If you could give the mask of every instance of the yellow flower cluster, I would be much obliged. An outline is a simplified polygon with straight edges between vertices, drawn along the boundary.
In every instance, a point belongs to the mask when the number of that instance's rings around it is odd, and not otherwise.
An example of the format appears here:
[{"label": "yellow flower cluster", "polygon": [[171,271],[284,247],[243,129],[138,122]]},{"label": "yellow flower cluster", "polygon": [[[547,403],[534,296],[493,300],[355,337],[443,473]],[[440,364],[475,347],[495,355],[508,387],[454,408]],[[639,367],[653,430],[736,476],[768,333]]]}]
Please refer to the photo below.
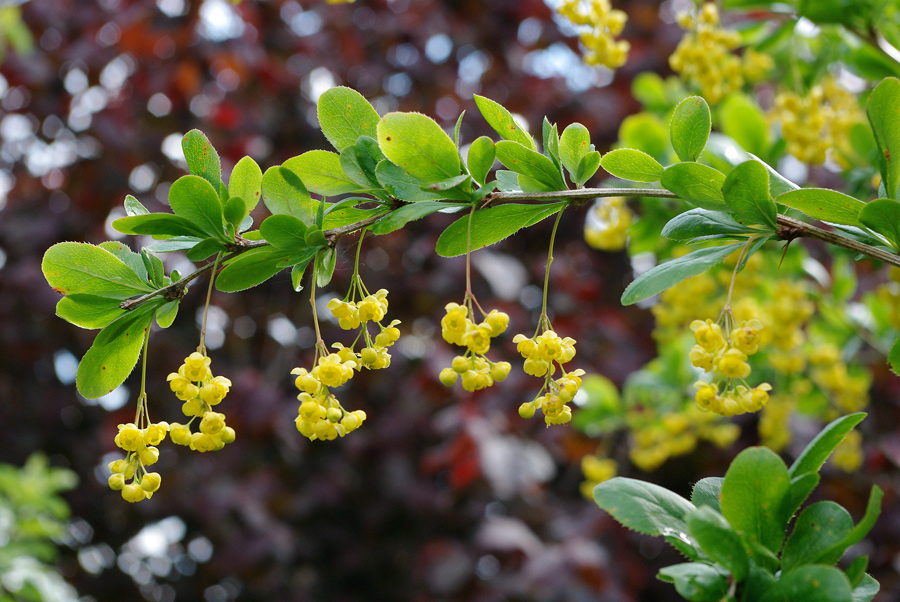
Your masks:
[{"label": "yellow flower cluster", "polygon": [[704,321],[696,320],[690,324],[697,343],[690,351],[690,360],[693,365],[709,373],[720,373],[725,379],[724,389],[720,394],[718,384],[701,380],[694,384],[697,389],[695,400],[701,410],[712,411],[726,416],[759,411],[767,402],[771,385],[764,383],[749,389],[744,380],[750,375],[751,369],[747,359],[759,350],[762,326],[760,320],[754,319],[742,322],[732,327],[731,312],[723,312],[725,328],[709,319]]},{"label": "yellow flower cluster", "polygon": [[[774,451],[779,452],[785,448],[792,439],[792,433],[790,427],[790,418],[796,408],[795,396],[799,389],[805,388],[808,394],[809,387],[798,387],[796,383],[789,394],[775,394],[771,396],[769,402],[761,413],[758,427],[758,431],[762,445],[768,447]],[[804,379],[796,382],[807,386],[810,382]]]},{"label": "yellow flower cluster", "polygon": [[855,95],[840,86],[834,78],[829,77],[809,90],[804,97],[789,91],[783,91],[776,96],[770,119],[780,124],[782,136],[787,143],[787,151],[801,161],[811,164],[821,164],[827,159],[829,148],[833,151],[829,156],[845,169],[849,166],[844,156],[851,154],[849,133],[854,124],[865,121],[865,116]]},{"label": "yellow flower cluster", "polygon": [[810,364],[814,367],[809,374],[812,380],[832,401],[839,410],[844,413],[851,413],[863,410],[869,403],[868,391],[871,384],[869,374],[851,374],[846,363],[842,361],[839,348],[832,344],[821,344],[814,347],[809,356]]},{"label": "yellow flower cluster", "polygon": [[115,438],[116,445],[128,453],[125,458],[110,462],[108,466],[112,473],[108,479],[109,487],[114,490],[120,490],[123,498],[127,501],[133,503],[152,497],[153,493],[159,489],[162,480],[158,473],[148,471],[146,467],[156,463],[160,455],[156,446],[165,438],[169,425],[165,422],[150,423],[144,428],[138,428],[135,423],[118,424],[119,431]]},{"label": "yellow flower cluster", "polygon": [[849,432],[841,442],[835,449],[832,458],[834,466],[845,472],[853,472],[857,470],[861,467],[864,460],[864,454],[862,448],[862,436],[858,431],[854,430]]},{"label": "yellow flower cluster", "polygon": [[[575,340],[570,337],[562,338],[552,330],[548,329],[529,339],[523,334],[517,334],[513,340],[517,345],[517,349],[524,359],[524,372],[537,377],[544,377],[544,384],[535,399],[520,406],[519,413],[523,418],[531,418],[539,407],[542,410],[546,424],[563,424],[572,420],[571,408],[567,405],[574,397],[581,387],[584,370],[578,369],[567,373],[562,364],[568,363],[575,355]],[[560,378],[552,379],[557,365],[561,373]]]},{"label": "yellow flower cluster", "polygon": [[581,494],[588,499],[593,499],[593,490],[595,486],[616,476],[617,472],[617,464],[614,460],[607,458],[602,458],[596,455],[591,454],[583,457],[581,463],[581,467],[585,480],[581,483],[580,488]]},{"label": "yellow flower cluster", "polygon": [[742,63],[744,76],[749,82],[754,83],[760,82],[766,79],[768,74],[774,66],[774,59],[769,55],[765,53],[757,51],[751,48],[746,48],[743,54]]},{"label": "yellow flower cluster", "polygon": [[588,245],[596,249],[606,251],[620,251],[625,248],[629,229],[633,220],[633,215],[625,203],[625,197],[598,198],[586,218],[584,229],[584,238]]},{"label": "yellow flower cluster", "polygon": [[[169,428],[171,440],[176,444],[187,446],[196,451],[203,452],[219,450],[235,440],[235,432],[233,428],[226,425],[224,414],[212,411],[212,407],[217,405],[224,399],[232,384],[230,380],[221,376],[213,376],[210,368],[211,358],[199,352],[194,352],[186,358],[176,373],[169,373],[168,379],[171,389],[179,400],[183,401],[182,413],[190,419],[187,424],[172,423]],[[200,418],[199,431],[193,433],[190,427],[196,418]]]},{"label": "yellow flower cluster", "polygon": [[806,356],[803,351],[803,344],[805,340],[804,325],[815,312],[815,305],[809,300],[806,288],[800,283],[782,279],[776,282],[768,309],[771,336],[767,336],[766,345],[772,347],[768,355],[768,363],[777,372],[788,375],[801,373],[806,367]]},{"label": "yellow flower cluster", "polygon": [[612,9],[609,0],[563,0],[556,8],[557,13],[571,22],[579,31],[579,39],[585,49],[584,62],[590,65],[603,65],[611,69],[619,68],[626,62],[630,44],[625,40],[616,41],[615,37],[621,33],[627,20],[627,14],[620,10]]},{"label": "yellow flower cluster", "polygon": [[446,314],[441,321],[442,337],[449,343],[468,348],[466,354],[454,357],[450,368],[444,368],[439,375],[440,381],[447,386],[452,386],[460,377],[464,390],[471,392],[489,387],[495,382],[504,381],[512,368],[509,362],[493,362],[484,355],[489,351],[491,339],[506,331],[510,316],[495,309],[484,315],[483,321],[477,325],[469,317],[469,307],[455,303],[450,303],[445,306]]},{"label": "yellow flower cluster", "polygon": [[718,447],[725,448],[729,446],[736,440],[740,433],[739,427],[733,423],[722,422],[720,417],[713,413],[700,410],[695,405],[683,411],[667,412],[657,419],[651,420],[645,415],[639,418],[641,425],[634,424],[629,455],[631,462],[640,469],[648,472],[656,469],[670,458],[687,454],[694,450],[699,440],[708,440]]},{"label": "yellow flower cluster", "polygon": [[723,29],[720,25],[718,9],[714,3],[705,3],[696,16],[686,13],[678,16],[678,24],[687,31],[669,60],[671,68],[689,82],[696,84],[705,98],[712,104],[716,104],[729,94],[742,88],[744,81],[743,69],[740,58],[732,52],[741,44],[740,35],[735,31]]}]

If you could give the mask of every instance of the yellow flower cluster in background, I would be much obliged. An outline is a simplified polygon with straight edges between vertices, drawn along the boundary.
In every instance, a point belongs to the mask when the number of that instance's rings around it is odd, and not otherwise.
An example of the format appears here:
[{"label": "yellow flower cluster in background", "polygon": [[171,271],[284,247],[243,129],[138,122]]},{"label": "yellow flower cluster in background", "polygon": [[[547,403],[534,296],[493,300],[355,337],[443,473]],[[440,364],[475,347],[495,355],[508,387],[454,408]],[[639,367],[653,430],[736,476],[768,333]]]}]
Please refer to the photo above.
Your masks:
[{"label": "yellow flower cluster in background", "polygon": [[563,0],[556,8],[557,13],[571,22],[579,31],[579,39],[584,49],[584,63],[591,65],[602,65],[612,69],[620,68],[626,61],[631,46],[627,41],[614,39],[622,32],[628,16],[623,11],[612,8],[609,0]]},{"label": "yellow flower cluster in background", "polygon": [[842,167],[848,166],[845,156],[851,154],[849,138],[850,128],[866,119],[856,96],[839,85],[835,78],[829,77],[813,87],[804,95],[789,91],[782,91],[776,96],[773,109],[769,115],[771,120],[780,125],[782,135],[787,143],[787,151],[801,161],[811,164],[822,164],[829,155]]},{"label": "yellow flower cluster in background", "polygon": [[623,250],[627,244],[628,231],[633,221],[633,215],[627,206],[624,197],[598,198],[585,219],[584,238],[587,244],[593,248],[600,250],[613,252]]},{"label": "yellow flower cluster in background", "polygon": [[[679,15],[678,24],[687,31],[669,59],[669,63],[673,70],[681,75],[683,79],[698,86],[703,97],[712,104],[716,104],[729,94],[741,89],[744,84],[744,72],[741,59],[732,52],[740,46],[741,40],[739,33],[721,28],[718,10],[715,4],[705,3],[696,16],[688,13]],[[754,72],[759,70],[753,65]]]}]

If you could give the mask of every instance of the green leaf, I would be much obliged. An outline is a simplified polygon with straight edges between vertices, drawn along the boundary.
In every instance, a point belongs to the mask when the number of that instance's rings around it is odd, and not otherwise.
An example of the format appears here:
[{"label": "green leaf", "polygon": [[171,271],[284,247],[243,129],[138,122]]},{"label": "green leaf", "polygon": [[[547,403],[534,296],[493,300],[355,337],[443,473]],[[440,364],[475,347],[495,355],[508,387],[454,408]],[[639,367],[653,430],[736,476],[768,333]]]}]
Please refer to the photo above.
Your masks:
[{"label": "green leaf", "polygon": [[728,207],[738,221],[744,224],[755,224],[767,226],[773,231],[777,228],[776,217],[776,207],[769,194],[769,177],[766,168],[759,162],[751,160],[742,163],[737,166],[728,174],[723,185],[723,196]]},{"label": "green leaf", "polygon": [[226,224],[226,228],[230,228],[235,229],[239,227],[244,218],[245,205],[243,199],[235,196],[228,199],[225,204],[223,210],[223,216]]},{"label": "green leaf", "polygon": [[766,154],[769,145],[768,128],[766,117],[754,101],[745,96],[737,94],[732,94],[718,107],[718,116],[721,131],[732,139],[746,151],[753,154],[762,156]]},{"label": "green leaf", "polygon": [[505,140],[516,142],[532,150],[537,150],[533,139],[513,118],[510,112],[499,104],[485,97],[474,95],[475,102],[480,112],[490,126]]},{"label": "green leaf", "polygon": [[720,513],[707,506],[701,506],[687,516],[687,523],[690,533],[697,542],[702,550],[713,560],[729,571],[737,582],[741,582],[746,578],[749,567],[749,559],[740,538]]},{"label": "green leaf", "polygon": [[698,96],[691,96],[680,102],[674,110],[670,128],[671,143],[676,153],[682,161],[696,161],[704,149],[711,130],[711,115],[709,107],[704,99]]},{"label": "green leaf", "polygon": [[104,248],[84,243],[64,242],[53,245],[45,252],[42,262],[42,271],[50,286],[62,295],[85,294],[119,300],[153,291],[154,290],[120,259]]},{"label": "green leaf", "polygon": [[313,223],[318,201],[313,201],[298,175],[289,181],[285,177],[287,173],[295,173],[288,169],[283,171],[280,167],[276,166],[268,169],[263,175],[261,191],[263,202],[272,214],[292,215],[308,225]]},{"label": "green leaf", "polygon": [[112,226],[121,233],[135,235],[170,236],[186,236],[202,238],[206,236],[205,232],[191,221],[185,218],[166,213],[153,213],[145,215],[138,215],[120,218],[113,221]]},{"label": "green leaf", "polygon": [[790,500],[789,510],[788,515],[793,516],[821,481],[818,472],[810,472],[796,477],[792,477],[789,494]]},{"label": "green leaf", "polygon": [[863,574],[860,582],[851,592],[852,598],[852,602],[871,602],[871,601],[879,591],[880,587],[879,582],[867,574]]},{"label": "green leaf", "polygon": [[382,118],[377,127],[377,138],[382,151],[389,160],[426,185],[445,180],[460,175],[460,161],[457,149],[452,140],[433,119],[418,113],[391,112]]},{"label": "green leaf", "polygon": [[413,203],[405,205],[391,212],[373,225],[371,229],[374,234],[381,235],[389,233],[399,229],[409,222],[417,220],[436,212],[456,206],[443,201],[422,201],[424,202]]},{"label": "green leaf", "polygon": [[858,216],[859,220],[862,224],[885,237],[895,249],[900,249],[900,202],[887,198],[873,200],[864,205]]},{"label": "green leaf", "polygon": [[307,230],[304,236],[304,241],[306,246],[319,248],[323,247],[327,244],[327,240],[321,229],[315,226],[311,226]]},{"label": "green leaf", "polygon": [[727,213],[697,208],[681,213],[670,220],[663,228],[661,235],[673,240],[682,241],[688,241],[696,238],[718,236],[745,236],[756,231],[737,222]]},{"label": "green leaf", "polygon": [[900,80],[893,77],[883,79],[869,97],[867,107],[867,115],[880,152],[879,159],[881,173],[887,192],[887,196],[893,199],[898,199],[900,183]]},{"label": "green leaf", "polygon": [[333,248],[327,247],[318,252],[315,256],[315,271],[317,286],[324,287],[331,281],[336,263],[336,254]]},{"label": "green leaf", "polygon": [[323,133],[330,143],[340,152],[346,148],[355,144],[360,136],[377,137],[376,128],[380,118],[378,114],[368,101],[355,90],[345,87],[334,87],[325,91],[319,98],[317,108],[318,120]]},{"label": "green leaf", "polygon": [[777,454],[766,448],[752,447],[741,452],[732,463],[726,474],[721,493],[722,514],[743,539],[749,543],[758,543],[775,553],[779,551],[784,538],[788,515],[790,481],[787,468]]},{"label": "green leaf", "polygon": [[157,253],[166,253],[187,250],[199,243],[203,235],[195,236],[174,236],[148,245],[145,249]]},{"label": "green leaf", "polygon": [[590,134],[586,127],[579,123],[573,123],[565,128],[560,138],[559,149],[561,163],[566,168],[574,183],[577,179],[576,176],[579,165],[584,157],[589,153],[594,150],[590,142]]},{"label": "green leaf", "polygon": [[313,150],[285,161],[282,167],[290,170],[299,176],[307,190],[323,196],[332,196],[360,191],[361,187],[347,176],[341,167],[340,157],[332,152],[321,150]]},{"label": "green leaf", "polygon": [[839,559],[848,548],[862,541],[874,526],[880,513],[881,507],[881,501],[883,497],[883,492],[878,486],[873,485],[870,494],[865,513],[863,517],[857,525],[842,539],[824,550],[822,550],[819,557],[827,559],[834,558]]},{"label": "green leaf", "polygon": [[[475,250],[498,242],[522,229],[556,213],[564,206],[561,202],[547,205],[532,205],[508,204],[475,211],[471,219],[471,250]],[[470,216],[466,214],[443,231],[436,244],[436,252],[443,257],[452,257],[465,254],[467,250],[467,234]]]},{"label": "green leaf", "polygon": [[351,225],[377,215],[382,215],[388,212],[387,207],[379,207],[371,209],[361,209],[345,206],[329,212],[324,216],[323,225],[324,230]]},{"label": "green leaf", "polygon": [[790,477],[794,478],[809,473],[817,473],[836,447],[853,428],[866,417],[866,413],[855,413],[838,418],[827,425],[804,449],[791,466],[789,470]]},{"label": "green leaf", "polygon": [[760,597],[759,602],[851,602],[851,591],[849,583],[841,571],[833,567],[808,565],[786,573]]},{"label": "green leaf", "polygon": [[579,163],[577,168],[574,174],[572,174],[572,179],[576,186],[581,187],[596,173],[600,166],[601,160],[601,154],[597,151],[591,151],[584,156]]},{"label": "green leaf", "polygon": [[426,190],[437,192],[447,199],[469,202],[474,200],[471,195],[472,185],[471,175],[466,174],[462,174],[452,178],[425,186]]},{"label": "green leaf", "polygon": [[304,262],[293,265],[291,269],[291,275],[292,287],[295,292],[299,292],[303,289],[302,278],[307,267],[312,258],[312,257]]},{"label": "green leaf", "polygon": [[[143,346],[144,335],[152,319],[151,310],[156,308],[146,305],[144,311],[136,310],[125,314],[106,327],[98,336],[79,364],[76,375],[76,388],[85,398],[92,399],[106,395],[123,383],[136,364]],[[115,329],[117,333],[115,337],[103,336],[108,329]]]},{"label": "green leaf", "polygon": [[639,150],[622,148],[611,151],[603,156],[600,163],[603,168],[612,175],[622,179],[640,182],[654,182],[660,180],[664,170],[663,166],[649,155]]},{"label": "green leaf", "polygon": [[257,285],[269,279],[282,269],[277,265],[284,256],[284,252],[270,247],[263,247],[249,250],[236,257],[228,262],[215,280],[215,285],[218,290],[224,292],[235,292],[247,289]]},{"label": "green leaf", "polygon": [[717,602],[724,599],[729,589],[728,575],[716,567],[697,562],[672,565],[659,570],[658,578],[674,583],[676,591],[686,600],[693,602]]},{"label": "green leaf", "polygon": [[194,129],[185,134],[182,141],[182,147],[189,170],[192,175],[198,176],[207,181],[218,195],[219,188],[221,183],[221,170],[219,156],[207,138],[201,131]]},{"label": "green leaf", "polygon": [[127,245],[117,241],[107,241],[96,245],[99,247],[110,252],[128,266],[138,277],[143,282],[149,283],[149,276],[145,262],[141,255],[132,251]]},{"label": "green leaf", "polygon": [[380,188],[375,171],[378,163],[385,159],[375,139],[362,135],[356,143],[345,148],[340,155],[340,167],[349,179],[363,188],[372,189]]},{"label": "green leaf", "polygon": [[180,300],[176,299],[166,303],[159,308],[156,313],[156,321],[159,326],[164,329],[169,327],[174,321],[177,315],[178,309],[180,304]]},{"label": "green leaf", "polygon": [[690,277],[701,273],[724,260],[727,256],[742,246],[742,242],[723,246],[700,249],[658,265],[637,277],[624,291],[621,299],[622,305],[631,305],[657,294]]},{"label": "green leaf", "polygon": [[868,555],[860,555],[853,560],[844,572],[850,583],[851,587],[856,588],[862,581],[868,566]]},{"label": "green leaf", "polygon": [[119,300],[87,294],[71,294],[60,299],[56,307],[56,315],[70,323],[85,329],[96,329],[105,327],[124,313],[120,306]]},{"label": "green leaf", "polygon": [[858,218],[859,214],[866,204],[850,196],[833,190],[813,188],[805,188],[788,192],[780,195],[776,198],[776,202],[799,211],[811,217],[822,221],[858,227],[863,227]]},{"label": "green leaf", "polygon": [[136,198],[131,195],[127,195],[124,202],[124,208],[127,216],[146,215],[150,213]]},{"label": "green leaf", "polygon": [[380,184],[389,194],[398,199],[409,202],[417,202],[433,200],[438,200],[442,198],[439,194],[422,190],[423,182],[406,173],[403,169],[387,160],[380,162],[376,168],[376,176]]},{"label": "green leaf", "polygon": [[769,175],[769,192],[772,197],[776,197],[785,193],[801,189],[798,185],[789,180],[779,173],[767,163],[755,155],[748,153],[749,158],[758,162],[764,166]]},{"label": "green leaf", "polygon": [[225,246],[218,240],[214,238],[206,238],[198,243],[189,250],[187,251],[186,255],[188,259],[195,262],[204,260],[217,253],[225,250]]},{"label": "green leaf", "polygon": [[153,287],[160,288],[166,284],[163,262],[145,247],[141,249],[140,255],[151,284]]},{"label": "green leaf", "polygon": [[307,245],[305,237],[307,232],[307,226],[299,219],[289,215],[274,215],[265,219],[260,226],[260,231],[265,240],[274,246],[288,250],[295,251]]},{"label": "green leaf", "polygon": [[561,170],[559,143],[560,144],[558,129],[556,124],[551,124],[545,115],[542,125],[544,146],[544,154],[549,157],[560,172]]},{"label": "green leaf", "polygon": [[661,177],[661,182],[663,186],[689,203],[702,208],[717,211],[721,211],[727,208],[722,191],[725,180],[725,175],[713,168],[697,163],[684,162],[672,165],[665,169]]},{"label": "green leaf", "polygon": [[689,536],[686,521],[687,515],[696,508],[689,501],[669,490],[651,483],[623,477],[616,477],[596,485],[593,492],[595,502],[625,527],[652,536],[671,535],[693,546],[695,542]]},{"label": "green leaf", "polygon": [[724,478],[720,477],[708,477],[702,479],[695,484],[692,490],[691,502],[697,507],[707,506],[721,513],[720,499],[719,498]]},{"label": "green leaf", "polygon": [[237,162],[231,173],[228,188],[229,197],[240,197],[244,202],[244,209],[239,219],[229,220],[239,226],[241,222],[256,207],[261,196],[262,172],[257,163],[250,156],[245,156]]},{"label": "green leaf", "polygon": [[[532,180],[543,191],[559,191],[567,189],[559,170],[549,158],[516,142],[510,141],[500,141],[495,146],[497,159],[509,169]],[[518,181],[522,184],[521,176]]]},{"label": "green leaf", "polygon": [[493,141],[486,136],[481,136],[471,143],[467,156],[467,167],[471,176],[477,183],[482,184],[486,183],[489,172],[493,166],[495,160],[496,154]]},{"label": "green leaf", "polygon": [[168,197],[169,203],[175,215],[191,221],[207,235],[221,239],[225,239],[224,226],[223,206],[216,191],[204,178],[193,175],[181,176],[174,182],[169,189]]},{"label": "green leaf", "polygon": [[782,555],[782,570],[787,571],[804,564],[822,564],[833,565],[839,559],[839,555],[824,556],[823,552],[846,537],[853,528],[853,520],[847,511],[837,503],[823,500],[808,507],[797,518],[793,531],[785,543]]}]

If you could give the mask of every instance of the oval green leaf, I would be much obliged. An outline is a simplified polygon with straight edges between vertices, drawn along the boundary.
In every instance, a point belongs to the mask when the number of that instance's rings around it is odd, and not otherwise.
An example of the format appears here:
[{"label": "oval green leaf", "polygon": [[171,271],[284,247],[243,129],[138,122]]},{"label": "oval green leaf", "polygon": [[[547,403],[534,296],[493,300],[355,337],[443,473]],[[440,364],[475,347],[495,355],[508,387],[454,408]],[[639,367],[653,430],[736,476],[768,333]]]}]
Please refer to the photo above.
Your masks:
[{"label": "oval green leaf", "polygon": [[193,175],[186,175],[176,180],[169,189],[168,197],[169,203],[175,215],[189,220],[207,235],[221,239],[225,239],[223,205],[216,190],[208,181],[201,177]]},{"label": "oval green leaf", "polygon": [[870,95],[867,106],[867,115],[879,149],[879,159],[882,177],[887,192],[887,196],[893,199],[898,199],[900,184],[900,107],[900,80],[894,77],[884,78]]},{"label": "oval green leaf", "polygon": [[510,170],[528,179],[531,184],[527,187],[519,177],[519,183],[528,191],[556,191],[565,190],[566,186],[559,169],[551,159],[516,142],[510,141],[500,141],[495,146],[497,159]]},{"label": "oval green leaf", "polygon": [[670,127],[671,143],[678,157],[683,161],[696,161],[704,149],[711,130],[711,115],[709,107],[704,99],[698,96],[691,96],[680,102],[675,108]]},{"label": "oval green leaf", "polygon": [[858,215],[858,219],[862,224],[885,237],[895,250],[900,249],[900,202],[887,198],[872,200],[864,206]]},{"label": "oval green leaf", "polygon": [[572,123],[564,129],[561,135],[559,143],[559,153],[561,162],[568,171],[573,181],[575,181],[579,165],[582,160],[587,154],[593,150],[590,140],[590,134],[586,127],[579,123]]},{"label": "oval green leaf", "polygon": [[87,243],[65,242],[53,245],[45,252],[41,267],[44,275],[51,287],[62,295],[85,294],[119,300],[124,300],[153,290],[146,281],[142,280],[135,272],[120,259],[107,250]]},{"label": "oval green leaf", "polygon": [[790,480],[787,467],[777,454],[766,448],[752,446],[740,453],[734,460],[726,473],[721,492],[722,515],[748,544],[757,543],[774,553],[780,551],[788,518]]},{"label": "oval green leaf", "polygon": [[218,154],[204,133],[194,128],[185,135],[182,140],[182,147],[189,170],[191,174],[202,178],[212,186],[217,195],[221,184],[221,168]]},{"label": "oval green leaf", "polygon": [[631,305],[657,294],[688,278],[701,273],[724,260],[727,256],[742,246],[742,242],[723,246],[700,249],[656,266],[636,278],[624,291],[621,300],[623,305]]},{"label": "oval green leaf", "polygon": [[389,160],[426,185],[441,181],[460,175],[460,163],[458,151],[452,140],[433,119],[418,113],[391,112],[382,118],[377,127],[377,138],[382,151]]},{"label": "oval green leaf", "polygon": [[738,221],[743,224],[768,226],[773,232],[776,228],[776,207],[770,196],[769,189],[769,175],[765,167],[759,161],[749,160],[738,165],[728,174],[723,185],[723,196],[728,207]]},{"label": "oval green leaf", "polygon": [[[509,204],[476,211],[471,219],[471,251],[498,242],[522,229],[556,213],[565,206],[561,202],[549,205],[531,205]],[[453,257],[467,253],[467,234],[469,222],[468,213],[450,225],[440,236],[436,245],[436,252],[443,257]]]},{"label": "oval green leaf", "polygon": [[514,119],[508,110],[494,101],[482,96],[474,95],[474,100],[480,112],[490,126],[505,140],[517,142],[529,149],[536,150],[536,146],[534,140]]},{"label": "oval green leaf", "polygon": [[605,170],[614,176],[627,180],[641,182],[654,182],[660,180],[664,170],[663,166],[652,157],[643,151],[632,149],[615,149],[602,157],[600,164]]},{"label": "oval green leaf", "polygon": [[778,196],[776,202],[799,211],[813,218],[827,222],[858,227],[864,226],[858,219],[859,213],[867,204],[848,195],[833,190],[814,188],[805,188],[787,192]]},{"label": "oval green leaf", "polygon": [[376,129],[380,118],[378,114],[368,101],[358,92],[350,88],[338,86],[328,89],[319,98],[317,106],[317,112],[319,123],[323,133],[328,140],[339,152],[355,144],[360,136],[377,137]]},{"label": "oval green leaf", "polygon": [[[152,319],[153,311],[158,305],[142,311],[137,310],[122,316],[107,326],[98,336],[79,364],[76,374],[76,386],[80,394],[89,399],[94,399],[109,393],[124,382],[136,364],[143,346],[144,335]],[[116,337],[103,336],[107,329],[116,329]]]},{"label": "oval green leaf", "polygon": [[250,156],[245,156],[237,162],[232,171],[228,185],[228,192],[230,197],[240,197],[244,203],[244,210],[239,219],[231,221],[239,226],[242,220],[256,207],[261,196],[262,172],[257,163]]},{"label": "oval green leaf", "polygon": [[484,184],[493,165],[495,160],[496,154],[493,141],[486,136],[481,136],[471,143],[467,156],[467,166],[469,173],[474,180],[480,185]]},{"label": "oval green leaf", "polygon": [[285,161],[282,167],[290,170],[299,176],[307,190],[323,196],[332,196],[359,191],[361,187],[347,176],[342,169],[339,155],[329,151],[319,150],[313,150]]}]

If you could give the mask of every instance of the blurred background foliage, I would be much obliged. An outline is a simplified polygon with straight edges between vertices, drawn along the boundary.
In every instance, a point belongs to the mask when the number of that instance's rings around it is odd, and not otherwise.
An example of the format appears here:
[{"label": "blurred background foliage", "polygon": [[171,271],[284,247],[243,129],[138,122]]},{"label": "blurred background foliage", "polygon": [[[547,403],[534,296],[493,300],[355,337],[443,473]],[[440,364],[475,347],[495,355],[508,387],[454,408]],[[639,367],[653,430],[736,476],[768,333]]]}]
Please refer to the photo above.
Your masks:
[{"label": "blurred background foliage", "polygon": [[[404,333],[389,370],[360,374],[340,394],[370,416],[362,430],[343,441],[309,443],[294,430],[295,393],[289,371],[313,357],[308,301],[292,292],[288,273],[238,295],[214,294],[206,343],[218,371],[232,379],[228,416],[238,440],[218,454],[199,456],[164,445],[157,465],[167,484],[148,502],[130,506],[105,485],[116,425],[130,418],[137,383],[129,382],[102,399],[87,401],[74,392],[75,366],[94,336],[53,316],[57,296],[39,274],[43,250],[59,240],[98,242],[121,236],[109,227],[127,194],[134,194],[152,211],[165,210],[168,185],[184,172],[180,136],[195,127],[205,131],[229,168],[245,153],[266,167],[327,143],[316,128],[315,101],[331,85],[353,86],[382,113],[395,109],[427,113],[448,129],[464,109],[463,141],[492,133],[474,109],[473,92],[501,102],[537,131],[544,115],[561,126],[580,121],[603,152],[617,143],[671,159],[666,130],[668,112],[703,80],[673,79],[669,60],[685,31],[675,16],[692,2],[633,0],[614,3],[630,16],[621,37],[630,43],[629,61],[615,73],[583,64],[574,29],[541,0],[377,0],[335,5],[309,1],[143,0],[35,0],[0,8],[0,336],[5,352],[0,368],[0,461],[26,469],[0,471],[0,579],[8,589],[9,562],[25,557],[57,570],[81,595],[98,600],[449,600],[670,600],[677,594],[652,576],[676,554],[655,541],[625,531],[580,495],[583,457],[596,451],[618,461],[620,473],[647,478],[684,494],[701,476],[720,475],[740,447],[766,440],[765,415],[722,422],[720,431],[666,448],[686,431],[677,420],[692,406],[685,342],[675,327],[699,296],[714,306],[723,282],[715,272],[693,292],[675,292],[655,307],[621,307],[618,297],[635,272],[678,250],[658,232],[679,207],[658,199],[630,204],[639,221],[607,211],[600,226],[614,219],[631,237],[629,254],[621,251],[620,232],[593,250],[582,236],[587,211],[565,213],[552,272],[550,303],[555,329],[578,338],[577,366],[605,378],[587,382],[589,405],[575,410],[577,427],[550,428],[518,418],[516,407],[533,396],[532,379],[515,370],[506,382],[473,396],[443,388],[436,376],[454,354],[436,335],[444,304],[464,291],[464,261],[435,258],[433,243],[454,217],[437,214],[364,246],[362,271],[369,289],[387,288]],[[881,522],[864,546],[885,600],[900,596],[896,465],[900,459],[897,380],[887,372],[878,345],[897,329],[897,285],[874,265],[795,244],[779,269],[779,254],[761,257],[743,283],[761,282],[760,303],[779,304],[778,271],[817,306],[816,345],[832,344],[873,401],[853,474],[831,469],[817,495],[838,501],[859,517],[873,479],[888,492]],[[734,161],[732,138],[795,178],[872,194],[871,146],[860,132],[841,163],[790,156],[781,128],[767,117],[781,91],[805,96],[832,71],[825,51],[847,43],[845,83],[883,76],[896,64],[835,25],[800,38],[739,23],[734,30],[775,57],[774,71],[756,81],[748,75],[714,110],[720,136],[706,159],[718,168]],[[537,319],[549,223],[474,254],[475,294],[511,316],[511,332],[528,331]],[[177,420],[180,406],[164,379],[196,345],[201,294],[188,294],[174,327],[153,339],[148,360],[148,394],[155,419]],[[836,406],[809,389],[802,415],[789,409],[770,419],[787,454],[797,451]],[[341,246],[336,275],[321,301],[343,294],[352,270],[353,248]],[[42,526],[25,541],[16,538],[23,521]],[[74,521],[55,494],[70,487],[74,472],[81,484],[64,495]],[[167,268],[191,271],[186,259],[170,255]],[[326,340],[342,340],[337,324],[326,324]],[[29,457],[40,449],[60,471]],[[860,329],[861,307],[875,320]],[[504,341],[505,355],[516,358],[514,344]],[[798,22],[764,13],[759,20]],[[801,378],[787,375],[781,392]],[[76,595],[59,584],[59,599]]]}]

